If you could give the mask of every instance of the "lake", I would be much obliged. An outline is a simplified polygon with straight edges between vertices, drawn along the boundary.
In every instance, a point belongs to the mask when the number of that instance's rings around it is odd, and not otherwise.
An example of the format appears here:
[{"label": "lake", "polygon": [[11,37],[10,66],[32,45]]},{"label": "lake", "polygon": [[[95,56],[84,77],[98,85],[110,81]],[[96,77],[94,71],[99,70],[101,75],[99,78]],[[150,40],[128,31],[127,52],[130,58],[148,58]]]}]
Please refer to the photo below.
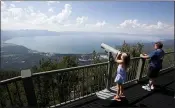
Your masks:
[{"label": "lake", "polygon": [[62,53],[90,53],[94,50],[98,51],[102,51],[101,47],[100,46],[101,43],[105,43],[111,46],[120,45],[122,44],[124,40],[129,43],[140,42],[149,42],[156,41],[161,39],[160,37],[152,36],[139,36],[121,35],[88,35],[84,34],[86,35],[68,35],[50,36],[42,36],[20,37],[16,37],[6,41],[6,43],[11,43],[19,45],[22,45],[30,49],[39,51],[40,52]]}]

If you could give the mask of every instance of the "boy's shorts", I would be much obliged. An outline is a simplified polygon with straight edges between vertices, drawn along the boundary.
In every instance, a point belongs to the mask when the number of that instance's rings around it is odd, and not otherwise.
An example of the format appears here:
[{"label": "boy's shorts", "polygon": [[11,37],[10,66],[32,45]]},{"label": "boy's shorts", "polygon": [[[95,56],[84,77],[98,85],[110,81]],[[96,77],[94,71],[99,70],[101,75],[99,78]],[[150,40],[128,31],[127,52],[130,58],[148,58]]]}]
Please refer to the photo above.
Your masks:
[{"label": "boy's shorts", "polygon": [[152,67],[152,66],[149,67],[148,76],[150,78],[156,78],[159,74],[160,69]]}]

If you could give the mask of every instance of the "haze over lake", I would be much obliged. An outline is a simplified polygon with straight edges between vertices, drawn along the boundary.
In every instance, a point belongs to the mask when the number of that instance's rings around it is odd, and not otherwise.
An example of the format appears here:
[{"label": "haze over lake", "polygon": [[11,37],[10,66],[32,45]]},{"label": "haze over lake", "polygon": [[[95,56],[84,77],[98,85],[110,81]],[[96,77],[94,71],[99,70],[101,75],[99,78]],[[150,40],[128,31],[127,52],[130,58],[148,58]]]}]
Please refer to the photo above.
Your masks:
[{"label": "haze over lake", "polygon": [[124,40],[129,43],[142,42],[152,42],[160,40],[171,39],[174,37],[168,37],[152,36],[148,35],[150,36],[131,35],[127,35],[105,34],[80,34],[71,34],[73,35],[67,34],[60,34],[62,35],[54,36],[34,36],[28,37],[30,36],[24,37],[16,37],[6,41],[6,43],[11,43],[19,45],[22,45],[30,49],[35,50],[42,52],[62,53],[90,53],[94,50],[100,51],[101,50],[100,45],[102,42],[110,45],[111,46],[120,45],[122,44]]}]

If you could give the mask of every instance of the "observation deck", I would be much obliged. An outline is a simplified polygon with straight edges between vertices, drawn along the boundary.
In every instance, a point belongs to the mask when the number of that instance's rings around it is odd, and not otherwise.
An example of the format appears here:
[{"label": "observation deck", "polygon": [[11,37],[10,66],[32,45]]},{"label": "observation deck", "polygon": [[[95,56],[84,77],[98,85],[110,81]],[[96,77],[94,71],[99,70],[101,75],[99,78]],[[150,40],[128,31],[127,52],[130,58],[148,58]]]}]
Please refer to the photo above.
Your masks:
[{"label": "observation deck", "polygon": [[29,70],[21,70],[21,76],[16,77],[1,81],[0,82],[0,107],[84,107],[88,108],[93,107],[93,108],[104,107],[150,107],[154,108],[167,107],[175,107],[174,90],[175,92],[175,63],[174,58],[175,52],[167,52],[164,58],[163,64],[163,68],[160,72],[159,76],[156,80],[156,90],[149,92],[144,90],[140,87],[148,80],[147,76],[148,68],[148,60],[143,59],[139,57],[135,57],[131,59],[130,67],[127,73],[127,79],[124,85],[126,98],[119,102],[113,100],[114,95],[115,97],[116,90],[114,81],[115,73],[117,66],[111,59],[111,56],[109,56],[109,61],[107,62],[89,65],[69,68],[49,71],[43,72],[33,73]]}]

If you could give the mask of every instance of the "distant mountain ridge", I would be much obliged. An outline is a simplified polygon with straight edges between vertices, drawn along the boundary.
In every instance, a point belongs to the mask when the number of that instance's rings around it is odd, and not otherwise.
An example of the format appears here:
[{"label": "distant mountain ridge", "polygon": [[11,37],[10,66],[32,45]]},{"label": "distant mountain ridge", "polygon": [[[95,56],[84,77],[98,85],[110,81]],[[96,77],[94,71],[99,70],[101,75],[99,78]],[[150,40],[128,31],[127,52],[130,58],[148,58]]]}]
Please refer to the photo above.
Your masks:
[{"label": "distant mountain ridge", "polygon": [[25,29],[23,30],[1,30],[1,41],[5,41],[15,37],[25,37],[40,36],[51,36],[66,35],[83,35],[81,36],[86,35],[93,35],[91,34],[95,35],[99,34],[97,35],[122,35],[137,36],[157,36],[162,37],[162,39],[166,38],[164,37],[165,35],[168,40],[170,36],[172,39],[173,35],[171,34],[159,34],[155,35],[147,34],[133,34],[123,33],[103,32],[80,32],[82,31],[78,32],[71,31],[57,32],[55,31],[41,30]]},{"label": "distant mountain ridge", "polygon": [[44,30],[1,30],[1,37],[2,35],[1,40],[4,41],[5,41],[15,37],[25,37],[40,36],[46,36],[59,35],[59,32],[56,32]]},{"label": "distant mountain ridge", "polygon": [[[174,40],[164,40],[163,42],[162,40],[163,46],[164,51],[165,50],[170,48],[174,50]],[[153,43],[144,43],[144,52],[148,52],[152,49],[153,51],[154,43],[156,42],[151,42]]]}]

